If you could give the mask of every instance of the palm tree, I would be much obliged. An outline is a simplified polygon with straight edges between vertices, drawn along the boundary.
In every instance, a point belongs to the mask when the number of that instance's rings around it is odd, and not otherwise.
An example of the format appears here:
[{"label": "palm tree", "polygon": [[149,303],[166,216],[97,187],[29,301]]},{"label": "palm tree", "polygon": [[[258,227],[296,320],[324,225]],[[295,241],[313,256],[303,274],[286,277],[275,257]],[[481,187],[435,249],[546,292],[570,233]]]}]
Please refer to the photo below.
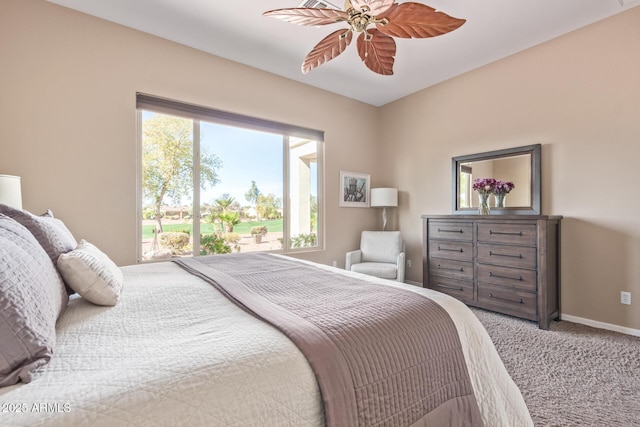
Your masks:
[{"label": "palm tree", "polygon": [[215,200],[216,205],[222,210],[222,213],[226,213],[230,206],[235,202],[235,198],[230,196],[228,193],[226,193],[222,195],[222,196]]},{"label": "palm tree", "polygon": [[235,202],[235,198],[226,193],[214,201],[217,208],[209,217],[209,221],[214,224],[216,220],[220,223],[221,232],[233,233],[233,227],[239,223],[240,223],[239,212],[228,212],[228,210]]}]

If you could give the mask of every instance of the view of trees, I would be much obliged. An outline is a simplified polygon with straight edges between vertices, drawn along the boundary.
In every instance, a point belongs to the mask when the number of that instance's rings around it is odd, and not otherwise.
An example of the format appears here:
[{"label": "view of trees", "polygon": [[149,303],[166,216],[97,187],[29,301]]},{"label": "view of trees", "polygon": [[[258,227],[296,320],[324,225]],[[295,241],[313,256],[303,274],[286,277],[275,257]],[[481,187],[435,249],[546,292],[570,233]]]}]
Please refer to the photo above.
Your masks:
[{"label": "view of trees", "polygon": [[207,218],[208,221],[212,223],[219,223],[221,232],[229,233],[233,232],[234,226],[240,223],[240,206],[230,194],[225,193],[219,198],[214,201],[215,205]]},{"label": "view of trees", "polygon": [[[311,192],[315,190],[317,141],[294,141],[256,135],[252,130],[229,137],[228,130],[205,126],[195,118],[190,119],[144,111],[141,129],[142,255],[144,259],[162,259],[173,256],[191,256],[198,247],[201,255],[246,251],[274,250],[317,246],[318,206],[316,198]],[[283,153],[287,150],[296,166],[295,173],[286,180],[281,176]],[[198,205],[194,205],[194,165],[199,166],[201,190]],[[245,152],[261,152],[261,163],[246,161]],[[283,196],[290,184],[295,190],[285,207]],[[294,212],[294,219],[287,223],[283,218],[285,208]],[[218,184],[233,194],[225,193],[219,196]],[[269,191],[262,192],[258,187],[257,178]],[[244,194],[245,204],[239,203],[236,198],[243,198],[242,188],[248,188]],[[209,129],[212,134],[203,138],[203,129]],[[199,142],[199,152],[194,152],[194,140]],[[246,146],[254,150],[242,150]]]},{"label": "view of trees", "polygon": [[259,194],[256,204],[256,209],[258,218],[265,219],[277,219],[281,218],[281,214],[282,202],[281,198],[277,197],[272,194],[265,195]]},{"label": "view of trees", "polygon": [[255,181],[253,180],[252,179],[250,189],[245,193],[245,199],[249,202],[250,202],[255,208],[258,201],[258,199],[261,194],[261,193],[257,186]]},{"label": "view of trees", "polygon": [[[158,232],[162,232],[162,214],[161,209],[167,198],[179,204],[183,197],[190,197],[193,184],[192,144],[193,138],[193,126],[191,120],[170,116],[159,115],[144,121],[142,145],[143,166],[142,177],[143,197],[153,201],[152,206],[155,211],[156,228]],[[206,189],[208,185],[215,186],[219,181],[217,171],[222,165],[221,160],[213,154],[202,152],[201,157],[201,189]]]}]

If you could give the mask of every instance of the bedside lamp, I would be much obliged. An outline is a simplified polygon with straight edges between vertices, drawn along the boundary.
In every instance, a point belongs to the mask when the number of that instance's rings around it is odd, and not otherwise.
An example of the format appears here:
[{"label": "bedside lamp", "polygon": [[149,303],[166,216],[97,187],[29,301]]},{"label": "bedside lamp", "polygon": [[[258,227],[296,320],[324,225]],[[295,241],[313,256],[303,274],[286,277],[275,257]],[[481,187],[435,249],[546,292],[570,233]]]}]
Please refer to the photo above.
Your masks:
[{"label": "bedside lamp", "polygon": [[17,176],[5,175],[0,174],[0,203],[10,206],[17,209],[22,209],[21,184],[20,177]]},{"label": "bedside lamp", "polygon": [[387,222],[387,218],[386,207],[398,207],[398,190],[395,188],[375,188],[371,190],[371,200],[370,207],[383,207],[382,215],[383,221],[383,231],[385,230]]}]

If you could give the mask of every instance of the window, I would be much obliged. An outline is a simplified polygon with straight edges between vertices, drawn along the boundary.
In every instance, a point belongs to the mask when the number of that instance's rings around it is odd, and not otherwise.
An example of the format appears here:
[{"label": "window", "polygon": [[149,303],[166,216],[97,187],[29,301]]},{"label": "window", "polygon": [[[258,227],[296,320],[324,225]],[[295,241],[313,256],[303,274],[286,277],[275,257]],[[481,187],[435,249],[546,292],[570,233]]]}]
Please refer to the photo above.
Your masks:
[{"label": "window", "polygon": [[253,118],[138,94],[137,101],[139,124],[140,170],[139,200],[140,218],[140,260],[148,260],[181,256],[203,255],[235,252],[274,251],[286,252],[322,246],[321,188],[323,132]]},{"label": "window", "polygon": [[459,184],[460,186],[459,191],[460,199],[459,203],[461,208],[470,207],[472,206],[471,194],[472,192],[472,168],[467,165],[460,165],[460,180]]}]

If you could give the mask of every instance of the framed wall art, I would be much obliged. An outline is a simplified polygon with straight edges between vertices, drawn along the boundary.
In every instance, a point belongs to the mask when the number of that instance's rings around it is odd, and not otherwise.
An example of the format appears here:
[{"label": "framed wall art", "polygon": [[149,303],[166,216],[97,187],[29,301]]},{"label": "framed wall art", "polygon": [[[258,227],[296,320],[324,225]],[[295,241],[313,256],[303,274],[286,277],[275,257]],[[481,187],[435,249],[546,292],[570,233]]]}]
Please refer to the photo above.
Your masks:
[{"label": "framed wall art", "polygon": [[339,206],[344,207],[370,207],[370,175],[352,172],[340,171],[340,195]]}]

